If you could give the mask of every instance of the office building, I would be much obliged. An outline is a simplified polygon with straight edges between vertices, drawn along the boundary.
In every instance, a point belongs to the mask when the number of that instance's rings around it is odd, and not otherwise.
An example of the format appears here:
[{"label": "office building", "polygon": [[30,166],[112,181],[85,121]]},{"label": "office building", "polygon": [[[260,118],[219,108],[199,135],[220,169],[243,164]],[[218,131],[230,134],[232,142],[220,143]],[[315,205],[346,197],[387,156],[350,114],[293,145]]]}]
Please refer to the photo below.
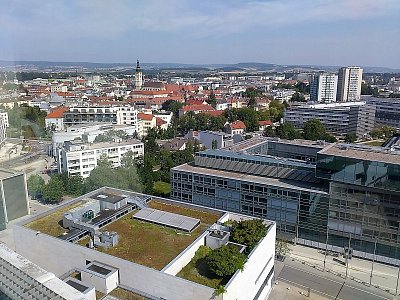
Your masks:
[{"label": "office building", "polygon": [[295,106],[285,109],[284,122],[292,123],[297,128],[301,129],[307,121],[314,119],[320,120],[328,132],[336,136],[343,136],[347,133],[356,133],[357,137],[361,138],[366,136],[373,130],[375,122],[375,106],[366,104],[365,102],[347,102],[343,103],[317,104],[306,104],[299,106]]},{"label": "office building", "polygon": [[5,169],[0,169],[0,231],[6,228],[7,223],[18,218],[29,214],[29,203],[28,199],[26,182],[26,178],[25,174],[17,171]]},{"label": "office building", "polygon": [[310,99],[312,102],[329,103],[336,102],[338,76],[335,74],[327,73],[318,74],[313,76],[312,82],[310,84]]},{"label": "office building", "polygon": [[342,252],[349,245],[354,250],[352,255],[372,259],[374,251],[376,260],[396,265],[400,263],[399,239],[400,201],[400,151],[389,148],[342,144],[327,144],[307,142],[287,141],[260,137],[233,146],[229,149],[209,150],[197,153],[193,163],[181,165],[171,169],[172,198],[184,202],[218,208],[273,220],[277,221],[277,229],[280,236],[304,244],[326,249],[326,245],[335,251]]},{"label": "office building", "polygon": [[351,102],[360,100],[361,90],[362,77],[363,69],[359,67],[344,67],[339,69],[338,77],[337,96],[337,102],[346,102],[350,101]]},{"label": "office building", "polygon": [[[103,187],[72,200],[41,215],[31,217],[15,225],[13,230],[16,252],[85,293],[92,287],[109,299],[122,294],[127,295],[122,299],[159,299],[182,300],[192,299],[217,300],[262,300],[267,299],[272,287],[272,282],[274,274],[276,226],[275,222],[265,220],[266,233],[251,251],[246,251],[248,244],[237,243],[232,240],[230,223],[234,221],[250,220],[255,218],[245,215],[197,206],[192,206],[171,200],[118,189]],[[218,294],[213,283],[218,277],[204,273],[197,276],[199,280],[180,272],[184,267],[193,268],[193,259],[197,250],[203,246],[216,249],[222,246],[233,246],[248,257],[243,269],[235,271],[223,284],[225,292]],[[51,231],[52,225],[57,229]]]},{"label": "office building", "polygon": [[72,176],[78,175],[84,178],[89,177],[90,173],[97,165],[99,159],[103,156],[109,160],[114,168],[121,166],[121,161],[123,157],[128,151],[132,151],[134,158],[139,157],[144,155],[144,145],[142,142],[135,140],[130,140],[124,141],[118,140],[120,141],[110,142],[86,143],[71,141],[65,142],[63,147],[58,152],[57,165],[57,169],[60,174],[65,172]]},{"label": "office building", "polygon": [[376,106],[375,123],[376,126],[381,126],[385,125],[400,129],[400,100],[395,98],[379,98],[364,96],[364,100],[370,105]]}]

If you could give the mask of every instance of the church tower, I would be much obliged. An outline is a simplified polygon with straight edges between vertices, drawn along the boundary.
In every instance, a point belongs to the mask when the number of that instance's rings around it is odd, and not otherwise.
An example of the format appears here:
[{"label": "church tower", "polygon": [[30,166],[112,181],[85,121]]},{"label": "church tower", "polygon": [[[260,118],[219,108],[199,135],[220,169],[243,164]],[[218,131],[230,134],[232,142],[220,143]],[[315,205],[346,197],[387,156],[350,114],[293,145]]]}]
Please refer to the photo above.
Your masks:
[{"label": "church tower", "polygon": [[142,86],[143,82],[143,75],[139,64],[139,60],[137,60],[137,63],[135,75],[135,88],[136,90],[140,90]]}]

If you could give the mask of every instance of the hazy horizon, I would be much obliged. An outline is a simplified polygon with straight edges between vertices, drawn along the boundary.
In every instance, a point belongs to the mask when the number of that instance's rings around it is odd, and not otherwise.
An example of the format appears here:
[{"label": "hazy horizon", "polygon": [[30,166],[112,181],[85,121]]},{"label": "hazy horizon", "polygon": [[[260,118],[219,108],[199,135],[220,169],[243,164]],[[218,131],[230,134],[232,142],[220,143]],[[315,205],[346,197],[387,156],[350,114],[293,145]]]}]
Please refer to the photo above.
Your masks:
[{"label": "hazy horizon", "polygon": [[169,1],[153,0],[144,2],[132,1],[43,1],[36,0],[27,2],[20,0],[9,2],[0,0],[2,5],[0,16],[0,60],[13,61],[84,62],[103,63],[134,63],[137,58],[147,63],[202,64],[233,64],[241,62],[251,62],[291,65],[337,66],[354,65],[400,69],[398,49],[400,49],[400,1],[392,0],[363,1],[359,0],[309,0],[297,1],[293,0],[279,1],[274,0],[256,1],[185,1],[175,0]]}]

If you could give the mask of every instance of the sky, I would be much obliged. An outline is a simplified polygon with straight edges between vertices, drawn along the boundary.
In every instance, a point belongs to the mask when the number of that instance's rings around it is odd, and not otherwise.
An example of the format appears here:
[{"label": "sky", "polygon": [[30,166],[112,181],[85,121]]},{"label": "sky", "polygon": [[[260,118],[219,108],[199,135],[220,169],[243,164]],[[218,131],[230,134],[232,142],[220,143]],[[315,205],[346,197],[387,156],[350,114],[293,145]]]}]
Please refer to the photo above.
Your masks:
[{"label": "sky", "polygon": [[352,65],[400,68],[400,0],[232,0],[112,0],[0,0],[0,60],[115,62],[132,63],[138,58],[143,62],[164,63],[168,62],[203,64],[249,62],[260,62],[287,65]]}]

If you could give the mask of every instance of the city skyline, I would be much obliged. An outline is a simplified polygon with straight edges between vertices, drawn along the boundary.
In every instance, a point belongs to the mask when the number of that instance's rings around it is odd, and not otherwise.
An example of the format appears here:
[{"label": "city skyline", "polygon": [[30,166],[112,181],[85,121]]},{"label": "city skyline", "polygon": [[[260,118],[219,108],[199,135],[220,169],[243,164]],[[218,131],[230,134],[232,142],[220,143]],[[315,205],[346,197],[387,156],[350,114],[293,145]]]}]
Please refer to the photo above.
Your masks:
[{"label": "city skyline", "polygon": [[99,1],[61,1],[57,2],[41,1],[3,3],[0,20],[1,32],[0,60],[71,61],[104,62],[134,62],[138,56],[144,62],[164,62],[206,64],[247,62],[252,61],[278,64],[301,65],[355,65],[400,68],[396,53],[400,45],[400,39],[392,38],[400,35],[398,15],[400,11],[400,3],[393,1],[274,1],[203,1],[199,3],[192,1],[171,1],[165,2],[154,0],[141,5],[137,2],[116,1],[111,4]]}]

